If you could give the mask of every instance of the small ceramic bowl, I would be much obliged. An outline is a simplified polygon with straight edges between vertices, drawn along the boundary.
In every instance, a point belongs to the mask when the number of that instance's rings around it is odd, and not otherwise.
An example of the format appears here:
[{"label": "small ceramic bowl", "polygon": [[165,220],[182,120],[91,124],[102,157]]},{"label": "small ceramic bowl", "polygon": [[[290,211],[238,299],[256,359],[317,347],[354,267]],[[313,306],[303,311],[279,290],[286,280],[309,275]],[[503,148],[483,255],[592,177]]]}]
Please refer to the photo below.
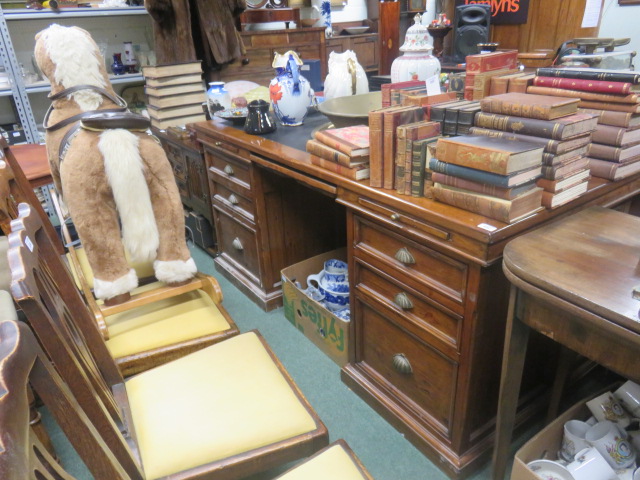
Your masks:
[{"label": "small ceramic bowl", "polygon": [[349,303],[349,298],[348,283],[346,286],[346,291],[334,291],[325,289],[321,284],[319,288],[320,293],[324,295],[324,303],[327,309],[333,312],[344,309]]},{"label": "small ceramic bowl", "polygon": [[544,480],[575,480],[575,478],[567,468],[557,462],[549,460],[534,460],[526,465],[539,477]]}]

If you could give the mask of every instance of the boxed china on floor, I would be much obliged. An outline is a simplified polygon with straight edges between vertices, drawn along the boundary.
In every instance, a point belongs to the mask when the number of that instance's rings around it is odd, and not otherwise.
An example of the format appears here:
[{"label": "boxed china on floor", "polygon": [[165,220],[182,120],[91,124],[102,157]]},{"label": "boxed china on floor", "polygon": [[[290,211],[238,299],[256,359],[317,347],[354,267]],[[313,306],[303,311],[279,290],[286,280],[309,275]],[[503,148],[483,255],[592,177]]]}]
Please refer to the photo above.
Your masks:
[{"label": "boxed china on floor", "polygon": [[316,301],[308,297],[305,292],[307,285],[307,277],[312,274],[316,274],[323,269],[325,261],[331,259],[347,260],[345,248],[343,248],[318,255],[283,269],[281,273],[283,293],[284,313],[286,318],[290,322],[338,365],[343,366],[348,362],[348,354],[349,322],[338,317]]},{"label": "boxed china on floor", "polygon": [[564,424],[571,419],[586,420],[592,415],[586,404],[587,401],[603,392],[599,393],[577,403],[564,412],[532,438],[528,441],[516,452],[510,479],[513,480],[540,480],[541,477],[537,476],[527,465],[530,462],[540,459],[546,459],[555,460],[561,447],[564,428]]}]

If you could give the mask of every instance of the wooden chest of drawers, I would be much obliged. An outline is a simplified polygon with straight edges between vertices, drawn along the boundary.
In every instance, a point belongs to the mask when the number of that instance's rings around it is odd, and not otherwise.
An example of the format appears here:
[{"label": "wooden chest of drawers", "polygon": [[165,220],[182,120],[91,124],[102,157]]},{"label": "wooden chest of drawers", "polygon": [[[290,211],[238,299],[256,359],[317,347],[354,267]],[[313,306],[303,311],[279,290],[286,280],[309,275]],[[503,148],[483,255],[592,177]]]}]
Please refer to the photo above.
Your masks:
[{"label": "wooden chest of drawers", "polygon": [[336,36],[326,40],[327,60],[331,52],[342,53],[348,50],[354,51],[360,64],[366,72],[377,73],[379,64],[378,43],[378,33],[368,33],[357,35],[344,35]]},{"label": "wooden chest of drawers", "polygon": [[302,60],[311,59],[319,59],[321,67],[321,78],[325,79],[327,71],[327,53],[325,49],[325,39],[324,28],[300,28],[296,29],[253,31],[244,31],[240,33],[246,49],[246,56],[238,61],[223,66],[221,70],[208,72],[209,81],[221,80],[227,82],[238,80],[246,80],[267,86],[276,75],[272,63],[276,52],[282,54],[289,50],[296,51]]}]

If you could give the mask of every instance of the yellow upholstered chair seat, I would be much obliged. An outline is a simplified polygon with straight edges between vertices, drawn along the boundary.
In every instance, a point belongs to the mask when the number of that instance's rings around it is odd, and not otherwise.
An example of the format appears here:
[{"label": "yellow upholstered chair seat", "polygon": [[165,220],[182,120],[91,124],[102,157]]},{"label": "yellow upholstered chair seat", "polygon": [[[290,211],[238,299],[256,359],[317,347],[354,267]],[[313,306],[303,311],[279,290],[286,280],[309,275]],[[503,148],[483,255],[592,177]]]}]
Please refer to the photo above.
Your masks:
[{"label": "yellow upholstered chair seat", "polygon": [[[208,294],[202,290],[193,290],[183,294],[163,299],[112,315],[105,318],[109,337],[106,343],[111,354],[115,359],[145,351],[163,347],[228,330],[231,325]],[[160,286],[162,282],[155,282],[134,290],[134,294],[152,290]]]},{"label": "yellow upholstered chair seat", "polygon": [[[94,288],[94,276],[86,255],[86,251],[81,247],[75,247],[75,251],[80,268],[88,286],[92,289]],[[155,273],[153,267],[153,262],[145,262],[141,263],[134,263],[130,266],[135,270],[138,278],[147,278],[154,277]],[[66,253],[67,261],[72,267],[70,269],[78,288],[81,288],[81,283],[78,277],[77,273],[73,267],[74,263],[70,257],[71,253]],[[125,255],[129,258],[128,254]]]},{"label": "yellow upholstered chair seat", "polygon": [[138,444],[146,479],[151,480],[246,452],[314,430],[317,426],[313,418],[298,398],[256,334],[248,332],[129,378],[125,383]]},{"label": "yellow upholstered chair seat", "polygon": [[344,441],[338,441],[325,448],[309,459],[278,477],[277,480],[365,480],[372,478],[364,468]]}]

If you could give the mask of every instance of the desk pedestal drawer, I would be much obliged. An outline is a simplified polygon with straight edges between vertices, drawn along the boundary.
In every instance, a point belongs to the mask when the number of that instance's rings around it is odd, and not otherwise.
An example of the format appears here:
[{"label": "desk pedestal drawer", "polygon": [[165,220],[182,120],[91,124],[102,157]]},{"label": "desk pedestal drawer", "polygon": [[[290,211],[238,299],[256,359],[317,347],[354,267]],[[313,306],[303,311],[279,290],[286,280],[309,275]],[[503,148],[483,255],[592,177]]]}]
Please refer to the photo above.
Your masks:
[{"label": "desk pedestal drawer", "polygon": [[458,368],[457,364],[444,356],[418,337],[409,332],[405,327],[405,320],[378,306],[372,306],[356,297],[355,317],[357,336],[355,365],[377,386],[378,391],[386,395],[390,402],[400,405],[402,410],[410,412],[431,430],[437,432],[445,439],[449,437],[452,420],[455,386]]},{"label": "desk pedestal drawer", "polygon": [[467,266],[464,264],[431,249],[402,237],[375,223],[358,216],[354,216],[354,243],[356,255],[360,256],[364,253],[385,263],[394,270],[408,277],[413,282],[417,281],[429,288],[431,295],[444,305],[462,314],[462,305],[467,284]]},{"label": "desk pedestal drawer", "polygon": [[421,331],[425,337],[434,347],[454,360],[458,359],[462,326],[462,316],[455,313],[422,294],[421,292],[388,277],[386,272],[382,272],[356,258],[354,274],[354,284],[356,289],[376,299],[406,318],[416,331]]},{"label": "desk pedestal drawer", "polygon": [[256,236],[256,232],[250,222],[240,222],[231,217],[226,211],[214,202],[213,207],[215,213],[214,217],[216,222],[216,230],[221,256],[228,264],[232,265],[239,270],[245,276],[251,279],[254,284],[260,285],[260,266]]}]

